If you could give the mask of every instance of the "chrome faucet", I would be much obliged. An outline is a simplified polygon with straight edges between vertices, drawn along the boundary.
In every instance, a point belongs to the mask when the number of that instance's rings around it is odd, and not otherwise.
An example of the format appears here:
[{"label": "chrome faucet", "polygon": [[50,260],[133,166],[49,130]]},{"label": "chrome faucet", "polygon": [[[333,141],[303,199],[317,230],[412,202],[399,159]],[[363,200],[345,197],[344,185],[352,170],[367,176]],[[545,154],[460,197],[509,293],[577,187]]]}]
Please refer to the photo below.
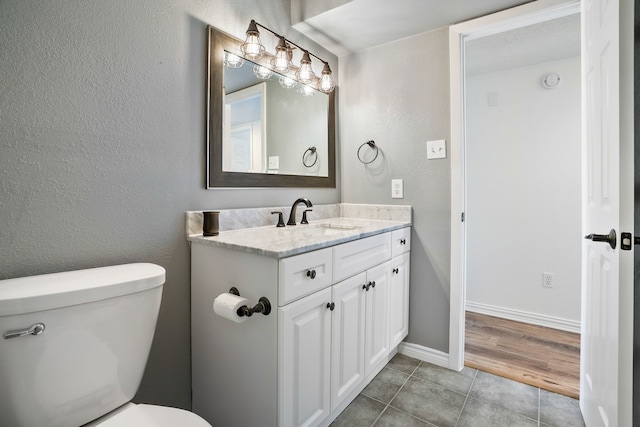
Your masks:
[{"label": "chrome faucet", "polygon": [[307,208],[309,208],[313,206],[313,205],[309,199],[305,198],[298,198],[293,204],[291,209],[290,216],[288,220],[287,225],[296,225],[296,209],[298,204],[303,203],[305,204]]}]

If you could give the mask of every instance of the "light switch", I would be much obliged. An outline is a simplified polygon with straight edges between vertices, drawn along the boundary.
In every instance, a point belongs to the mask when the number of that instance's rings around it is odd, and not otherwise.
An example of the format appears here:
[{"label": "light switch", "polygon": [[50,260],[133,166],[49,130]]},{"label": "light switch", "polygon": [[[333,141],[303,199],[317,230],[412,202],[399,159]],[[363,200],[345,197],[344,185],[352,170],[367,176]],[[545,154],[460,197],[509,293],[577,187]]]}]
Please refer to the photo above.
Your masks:
[{"label": "light switch", "polygon": [[432,141],[427,141],[427,159],[437,159],[446,158],[446,144],[445,140],[434,140]]},{"label": "light switch", "polygon": [[391,183],[392,185],[392,198],[403,198],[403,179],[392,179]]}]

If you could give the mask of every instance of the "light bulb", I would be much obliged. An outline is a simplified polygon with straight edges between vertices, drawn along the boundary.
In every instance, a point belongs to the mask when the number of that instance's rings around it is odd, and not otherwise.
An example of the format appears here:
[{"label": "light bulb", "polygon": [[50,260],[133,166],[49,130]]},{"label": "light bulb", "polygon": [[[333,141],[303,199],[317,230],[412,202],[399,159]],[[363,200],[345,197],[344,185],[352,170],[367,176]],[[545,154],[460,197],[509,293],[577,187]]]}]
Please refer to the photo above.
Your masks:
[{"label": "light bulb", "polygon": [[254,73],[257,78],[265,80],[270,78],[273,73],[273,71],[266,67],[259,65],[255,64],[253,68]]}]

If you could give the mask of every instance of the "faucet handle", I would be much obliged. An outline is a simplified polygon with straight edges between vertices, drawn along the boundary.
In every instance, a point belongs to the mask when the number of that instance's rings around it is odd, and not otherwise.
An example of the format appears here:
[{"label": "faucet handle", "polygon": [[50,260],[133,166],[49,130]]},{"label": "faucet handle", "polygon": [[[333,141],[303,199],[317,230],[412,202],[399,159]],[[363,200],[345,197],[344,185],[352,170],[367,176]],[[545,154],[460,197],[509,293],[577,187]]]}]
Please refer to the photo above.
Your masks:
[{"label": "faucet handle", "polygon": [[278,220],[277,227],[285,227],[285,224],[283,218],[283,212],[279,211],[273,211],[275,212],[271,212],[271,214],[278,214]]},{"label": "faucet handle", "polygon": [[300,224],[308,224],[307,215],[306,217],[307,212],[309,212],[314,211],[311,209],[307,209],[303,211],[303,214],[302,219]]}]

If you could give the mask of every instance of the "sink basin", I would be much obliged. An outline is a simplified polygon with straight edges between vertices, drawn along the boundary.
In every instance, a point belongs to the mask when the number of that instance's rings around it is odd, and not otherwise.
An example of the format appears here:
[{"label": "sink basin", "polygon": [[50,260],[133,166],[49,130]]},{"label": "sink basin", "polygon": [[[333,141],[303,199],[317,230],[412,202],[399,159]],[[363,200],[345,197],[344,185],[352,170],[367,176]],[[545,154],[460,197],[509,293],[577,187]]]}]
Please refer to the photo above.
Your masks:
[{"label": "sink basin", "polygon": [[343,224],[339,224],[326,223],[322,224],[318,224],[313,227],[325,228],[324,229],[346,230],[354,230],[360,227],[349,225]]},{"label": "sink basin", "polygon": [[298,228],[298,230],[304,232],[306,235],[323,236],[338,234],[343,234],[346,232],[358,229],[359,227],[351,225],[330,223],[323,223],[319,224],[304,225]]}]

